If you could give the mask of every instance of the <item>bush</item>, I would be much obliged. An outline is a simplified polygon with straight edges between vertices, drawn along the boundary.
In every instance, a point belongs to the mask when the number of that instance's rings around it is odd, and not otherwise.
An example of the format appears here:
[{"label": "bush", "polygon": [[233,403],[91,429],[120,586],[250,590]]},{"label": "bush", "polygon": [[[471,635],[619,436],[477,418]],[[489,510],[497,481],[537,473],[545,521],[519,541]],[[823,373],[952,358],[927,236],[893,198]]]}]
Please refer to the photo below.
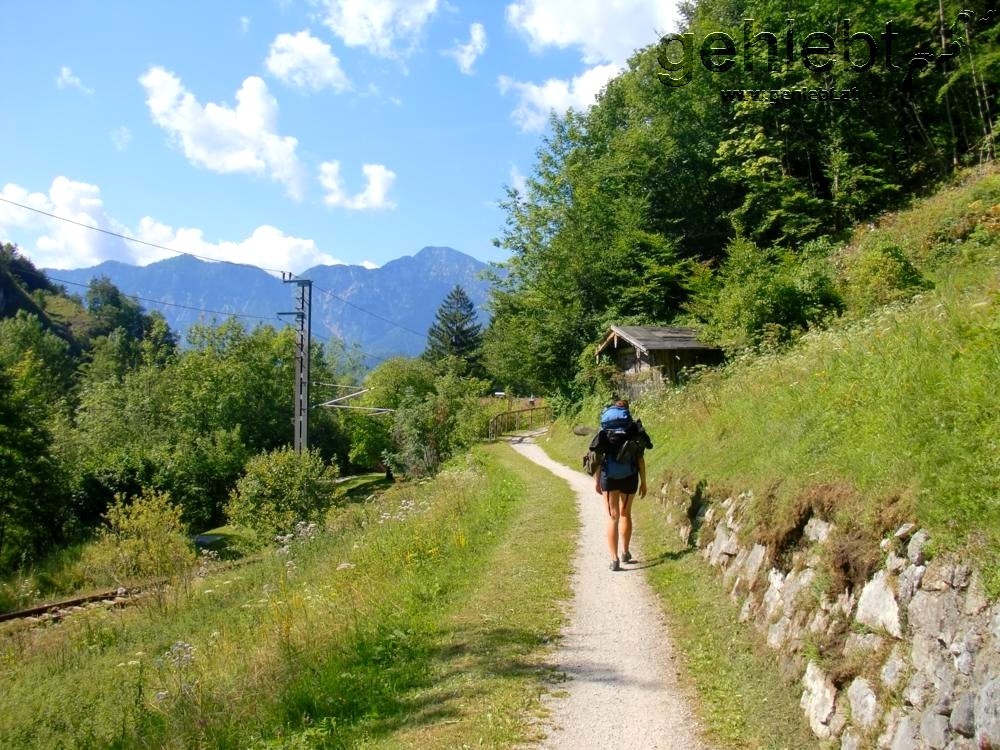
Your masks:
[{"label": "bush", "polygon": [[226,515],[232,523],[248,528],[255,532],[261,542],[272,539],[277,535],[290,532],[297,521],[316,521],[336,500],[333,483],[337,475],[337,468],[324,463],[318,451],[310,451],[300,455],[290,448],[282,448],[271,452],[259,454],[248,461],[244,475],[238,480],[226,506]]},{"label": "bush", "polygon": [[828,258],[830,244],[822,239],[808,243],[797,253],[785,252],[775,248],[761,248],[746,238],[735,238],[727,248],[728,255],[715,278],[715,286],[708,284],[696,293],[688,309],[706,324],[704,333],[725,349],[732,350],[757,346],[769,347],[785,343],[810,327],[819,324],[842,310],[842,302],[834,287],[832,271]]},{"label": "bush", "polygon": [[908,299],[930,285],[913,264],[899,246],[885,237],[881,237],[862,248],[848,260],[844,273],[844,295],[852,311],[861,314],[867,314],[888,303]]},{"label": "bush", "polygon": [[118,584],[158,576],[180,576],[192,567],[196,557],[181,519],[182,509],[172,503],[169,494],[144,489],[141,495],[130,502],[124,495],[118,494],[105,516],[107,526],[101,531],[97,542],[84,552],[81,562],[86,578],[99,585],[109,581]]}]

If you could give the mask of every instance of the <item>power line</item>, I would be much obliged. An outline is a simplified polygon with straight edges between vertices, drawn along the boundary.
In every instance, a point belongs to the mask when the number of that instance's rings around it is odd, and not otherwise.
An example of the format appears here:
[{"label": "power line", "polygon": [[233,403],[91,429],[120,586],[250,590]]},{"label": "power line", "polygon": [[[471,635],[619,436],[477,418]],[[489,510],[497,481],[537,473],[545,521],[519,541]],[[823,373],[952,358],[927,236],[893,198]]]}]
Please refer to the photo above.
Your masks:
[{"label": "power line", "polygon": [[[122,292],[123,295],[135,300],[152,304],[174,307],[204,313],[214,314],[229,317],[233,317],[265,321],[275,321],[287,325],[283,320],[276,316],[259,316],[207,309],[147,298]],[[378,362],[382,362],[399,355],[374,355],[358,349],[356,353],[363,358]],[[89,288],[88,284],[64,280],[49,276],[45,276],[48,280],[62,284],[67,284],[79,287]],[[313,332],[312,338],[327,344],[332,343],[332,339]]]},{"label": "power line", "polygon": [[313,285],[315,289],[342,302],[347,305],[400,329],[421,337],[426,338],[426,332],[422,333],[414,330],[355,304],[331,291]]},{"label": "power line", "polygon": [[[287,275],[292,278],[301,278],[299,275],[283,270],[219,259],[184,251],[143,240],[127,235],[98,227],[11,200],[0,196],[0,201],[61,221],[94,231],[146,246],[210,262],[215,262],[244,267],[256,268],[262,271]],[[420,332],[399,323],[358,305],[342,297],[331,291],[314,285],[315,289],[357,310],[382,321],[392,326],[422,338],[426,338],[426,332]],[[151,301],[160,304],[170,304],[161,302]],[[239,316],[243,317],[257,317],[255,316]]]},{"label": "power line", "polygon": [[[215,314],[230,317],[236,317],[249,319],[270,321],[275,320],[282,321],[275,316],[267,317],[213,310],[146,298],[135,295],[122,292],[123,295],[132,299],[153,304],[161,305],[179,308],[198,312]],[[89,288],[89,285],[56,278],[49,276],[48,279],[61,284],[68,284],[80,287]]]},{"label": "power line", "polygon": [[0,201],[61,221],[128,241],[182,255],[193,257],[200,260],[254,268],[272,273],[287,273],[282,269],[276,269],[214,258],[172,248],[136,238],[131,236],[94,226],[11,200],[0,196]]}]

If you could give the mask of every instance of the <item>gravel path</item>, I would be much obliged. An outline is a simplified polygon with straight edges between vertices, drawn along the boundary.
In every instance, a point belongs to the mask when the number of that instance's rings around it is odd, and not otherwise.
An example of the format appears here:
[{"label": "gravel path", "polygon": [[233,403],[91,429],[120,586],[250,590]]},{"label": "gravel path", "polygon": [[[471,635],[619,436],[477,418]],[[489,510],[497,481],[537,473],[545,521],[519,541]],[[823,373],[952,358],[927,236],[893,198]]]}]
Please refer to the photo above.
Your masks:
[{"label": "gravel path", "polygon": [[545,748],[644,750],[650,748],[706,749],[699,735],[699,728],[677,679],[677,669],[669,635],[658,604],[643,575],[637,570],[643,566],[642,551],[634,538],[630,549],[637,562],[613,573],[608,569],[609,559],[604,540],[606,512],[601,497],[594,492],[593,479],[551,460],[540,447],[528,442],[514,442],[513,449],[569,482],[576,492],[582,530],[575,557],[570,620],[553,660],[557,668],[566,674],[565,697],[549,697],[546,702],[552,713]]}]

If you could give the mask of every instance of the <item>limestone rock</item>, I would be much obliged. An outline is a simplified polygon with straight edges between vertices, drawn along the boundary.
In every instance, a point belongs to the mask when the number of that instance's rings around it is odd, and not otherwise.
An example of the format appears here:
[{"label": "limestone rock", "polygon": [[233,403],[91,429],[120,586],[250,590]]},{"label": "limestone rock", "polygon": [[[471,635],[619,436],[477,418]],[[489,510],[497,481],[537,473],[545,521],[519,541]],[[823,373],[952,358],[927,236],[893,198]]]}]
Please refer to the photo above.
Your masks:
[{"label": "limestone rock", "polygon": [[813,662],[809,662],[803,680],[804,689],[800,702],[812,730],[817,737],[824,739],[831,737],[831,730],[828,724],[833,714],[836,695],[836,689],[833,684],[819,667]]},{"label": "limestone rock", "polygon": [[860,750],[861,746],[861,738],[851,730],[849,730],[843,734],[841,740],[841,750]]},{"label": "limestone rock", "polygon": [[940,559],[935,559],[929,563],[920,584],[921,589],[929,591],[943,591],[950,588],[955,572],[955,565]]},{"label": "limestone rock", "polygon": [[744,564],[744,570],[743,577],[749,582],[753,582],[756,578],[766,555],[766,546],[759,544],[755,544],[748,555]]},{"label": "limestone rock", "polygon": [[976,739],[980,745],[988,747],[1000,745],[1000,676],[995,676],[984,685],[978,692],[976,696],[974,710],[974,719],[976,730]]},{"label": "limestone rock", "polygon": [[891,652],[880,673],[880,677],[883,684],[890,690],[894,689],[899,683],[906,668],[906,663],[903,658],[900,647],[896,645]]},{"label": "limestone rock", "polygon": [[902,694],[903,701],[908,705],[922,710],[926,706],[931,685],[923,672],[917,671],[912,674]]},{"label": "limestone rock", "polygon": [[822,544],[826,542],[832,529],[832,524],[814,516],[809,519],[803,531],[805,537],[811,541]]},{"label": "limestone rock", "polygon": [[946,746],[945,750],[979,750],[978,746],[970,739],[960,736],[956,736]]},{"label": "limestone rock", "polygon": [[974,615],[984,610],[989,604],[985,591],[978,573],[978,572],[972,574],[967,591],[963,606],[963,612],[967,615]]},{"label": "limestone rock", "polygon": [[907,541],[917,528],[916,523],[906,523],[898,528],[893,537],[902,541]]},{"label": "limestone rock", "polygon": [[897,708],[892,708],[887,713],[885,717],[885,723],[883,731],[876,740],[877,747],[883,750],[888,750],[892,742],[902,717],[902,712]]},{"label": "limestone rock", "polygon": [[920,747],[916,737],[918,729],[918,723],[914,718],[909,715],[904,715],[897,724],[895,732],[890,745],[890,750],[916,750]]},{"label": "limestone rock", "polygon": [[926,566],[920,565],[910,565],[903,570],[899,577],[897,587],[897,593],[901,606],[907,606],[915,593],[919,588],[924,574],[926,570]]},{"label": "limestone rock", "polygon": [[877,710],[878,706],[876,696],[868,681],[861,677],[856,677],[848,689],[848,698],[850,702],[851,714],[854,723],[866,728],[871,727],[876,721],[878,717]]},{"label": "limestone rock", "polygon": [[948,742],[950,734],[947,717],[938,714],[931,710],[927,710],[922,716],[920,726],[920,733],[924,742],[928,748],[935,750],[943,750]]},{"label": "limestone rock", "polygon": [[898,605],[887,579],[887,571],[879,570],[875,575],[865,586],[861,593],[855,618],[858,622],[875,629],[880,629],[897,638],[902,638]]},{"label": "limestone rock", "polygon": [[738,549],[736,540],[724,524],[720,523],[716,529],[715,537],[709,552],[709,561],[714,567],[724,563],[729,563],[727,557],[735,555]]},{"label": "limestone rock", "polygon": [[791,621],[786,615],[768,627],[767,644],[773,649],[779,649],[784,645],[785,641]]},{"label": "limestone rock", "polygon": [[891,573],[899,573],[906,567],[907,561],[905,557],[902,557],[890,551],[886,560],[885,566]]},{"label": "limestone rock", "polygon": [[929,540],[929,536],[925,531],[920,530],[911,538],[907,547],[907,556],[911,563],[915,565],[923,565],[925,561],[924,550]]},{"label": "limestone rock", "polygon": [[965,737],[970,737],[974,734],[975,724],[974,710],[975,706],[975,696],[970,692],[963,692],[954,703],[950,716],[949,724],[952,730]]},{"label": "limestone rock", "polygon": [[933,637],[943,643],[947,644],[954,640],[958,619],[958,594],[952,590],[936,592],[921,589],[915,593],[907,608],[908,622],[914,637],[921,636]]},{"label": "limestone rock", "polygon": [[775,568],[771,568],[768,572],[769,587],[765,593],[762,602],[762,608],[765,619],[769,622],[773,619],[775,615],[782,603],[782,591],[784,583],[784,576],[780,571]]}]

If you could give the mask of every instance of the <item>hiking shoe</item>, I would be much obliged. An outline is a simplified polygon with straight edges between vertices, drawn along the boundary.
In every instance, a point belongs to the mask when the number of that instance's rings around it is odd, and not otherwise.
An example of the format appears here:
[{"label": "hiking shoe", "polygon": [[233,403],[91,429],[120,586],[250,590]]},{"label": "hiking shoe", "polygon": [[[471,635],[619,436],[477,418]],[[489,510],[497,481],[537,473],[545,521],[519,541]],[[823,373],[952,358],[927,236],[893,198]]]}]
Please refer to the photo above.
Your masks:
[{"label": "hiking shoe", "polygon": [[629,551],[625,551],[620,559],[624,563],[632,563],[634,560]]},{"label": "hiking shoe", "polygon": [[621,570],[619,560],[616,559],[610,562],[610,569],[613,573]]}]

